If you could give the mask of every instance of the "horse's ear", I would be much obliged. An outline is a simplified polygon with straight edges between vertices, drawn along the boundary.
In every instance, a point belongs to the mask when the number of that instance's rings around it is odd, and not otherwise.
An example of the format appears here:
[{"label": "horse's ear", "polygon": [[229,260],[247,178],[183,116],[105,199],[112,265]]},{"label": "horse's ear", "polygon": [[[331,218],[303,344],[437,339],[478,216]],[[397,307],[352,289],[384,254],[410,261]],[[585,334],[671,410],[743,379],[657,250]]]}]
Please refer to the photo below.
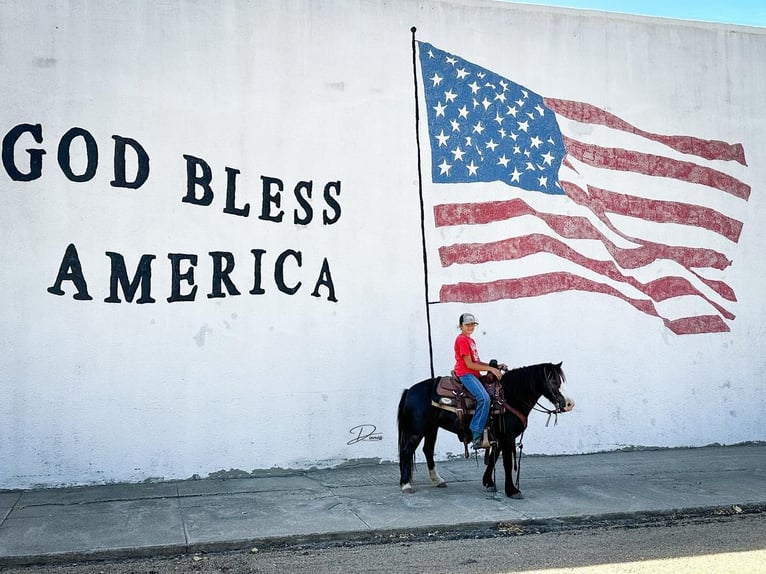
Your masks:
[{"label": "horse's ear", "polygon": [[560,369],[563,363],[563,361],[562,361],[555,365],[555,366]]}]

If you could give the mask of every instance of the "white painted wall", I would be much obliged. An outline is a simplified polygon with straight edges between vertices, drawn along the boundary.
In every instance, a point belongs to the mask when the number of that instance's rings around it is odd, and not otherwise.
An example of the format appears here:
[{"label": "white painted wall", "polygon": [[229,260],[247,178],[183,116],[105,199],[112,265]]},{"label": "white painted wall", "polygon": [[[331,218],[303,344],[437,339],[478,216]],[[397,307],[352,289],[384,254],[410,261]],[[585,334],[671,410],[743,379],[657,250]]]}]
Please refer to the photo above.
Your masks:
[{"label": "white painted wall", "polygon": [[[234,469],[330,466],[357,459],[394,460],[397,454],[395,411],[402,389],[430,375],[424,298],[410,28],[416,25],[418,37],[552,97],[589,101],[647,130],[743,143],[749,164],[734,174],[753,188],[751,198],[735,209],[744,225],[741,240],[731,248],[733,265],[719,275],[738,295],[728,333],[678,336],[618,299],[575,292],[473,305],[450,303],[430,307],[436,373],[449,372],[458,314],[471,309],[482,323],[477,339],[483,358],[497,357],[513,365],[563,360],[577,409],[546,430],[542,414],[532,420],[524,442],[528,453],[579,453],[635,446],[690,446],[766,439],[762,422],[764,355],[764,182],[766,35],[759,30],[477,1],[398,3],[363,0],[351,2],[66,2],[0,3],[0,136],[21,124],[41,124],[42,144],[25,134],[15,147],[15,163],[28,172],[28,149],[44,149],[41,178],[16,182],[0,168],[0,319],[0,489],[182,478]],[[110,261],[105,252],[121,253],[131,274],[143,254],[153,254],[151,304],[109,303]],[[85,183],[68,181],[56,161],[60,137],[76,125],[93,135],[99,150],[97,175]],[[150,157],[150,178],[137,190],[112,187],[113,134],[138,141]],[[170,253],[197,254],[195,301],[170,303]],[[186,203],[186,155],[202,158],[212,168],[214,199],[209,208]],[[72,281],[63,281],[64,296],[49,294],[68,244],[76,245],[92,301],[75,301]],[[211,299],[211,251],[230,251],[237,261],[231,276],[242,295]],[[261,175],[282,179],[282,223],[261,220]],[[293,214],[306,215],[291,191],[299,181],[314,182],[313,219],[307,226],[293,223]],[[322,223],[324,184],[340,180],[340,219],[330,226]],[[250,203],[249,217],[225,214],[226,167],[237,170],[237,207]],[[279,291],[273,278],[275,259],[288,249],[301,253],[301,264],[287,256],[285,283],[302,287],[292,296]],[[263,249],[262,295],[250,295],[254,280],[252,249]],[[338,302],[330,301],[326,285],[311,296],[326,258]],[[454,436],[443,434],[437,446],[440,458],[462,450]],[[81,137],[72,148],[72,170],[80,174],[86,168]],[[353,442],[357,425],[375,425],[376,439]],[[432,251],[439,238],[426,211],[427,243]],[[136,172],[129,152],[128,176]]]}]

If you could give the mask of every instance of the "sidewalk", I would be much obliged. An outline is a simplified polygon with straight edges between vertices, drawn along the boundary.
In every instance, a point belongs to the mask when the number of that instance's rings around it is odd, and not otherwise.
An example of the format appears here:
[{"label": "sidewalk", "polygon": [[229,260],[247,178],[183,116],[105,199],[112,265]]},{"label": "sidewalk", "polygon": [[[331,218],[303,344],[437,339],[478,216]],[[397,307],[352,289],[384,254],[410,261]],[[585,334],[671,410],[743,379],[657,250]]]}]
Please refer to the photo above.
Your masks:
[{"label": "sidewalk", "polygon": [[0,491],[0,566],[19,564],[269,548],[336,541],[382,542],[396,538],[548,530],[617,522],[632,523],[665,517],[766,511],[766,443],[735,446],[633,451],[567,456],[525,456],[522,460],[521,486],[524,500],[507,499],[502,492],[503,476],[501,467],[496,474],[501,490],[494,495],[481,487],[482,459],[461,459],[437,463],[437,469],[450,485],[445,489],[432,487],[420,452],[414,477],[416,492],[405,496],[398,488],[398,466],[393,464],[348,466],[324,470],[297,471],[254,478],[117,485],[26,491]]}]

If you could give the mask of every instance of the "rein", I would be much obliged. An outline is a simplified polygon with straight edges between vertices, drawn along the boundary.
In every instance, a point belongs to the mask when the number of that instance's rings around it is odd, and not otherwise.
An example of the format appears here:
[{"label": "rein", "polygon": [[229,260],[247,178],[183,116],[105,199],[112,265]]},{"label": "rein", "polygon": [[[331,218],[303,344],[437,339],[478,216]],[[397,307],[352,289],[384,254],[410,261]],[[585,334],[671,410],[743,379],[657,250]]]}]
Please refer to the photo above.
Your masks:
[{"label": "rein", "polygon": [[[528,417],[522,412],[509,404],[509,402],[503,396],[503,400],[499,403],[501,413],[506,412],[513,414],[522,423],[523,427],[522,432],[518,435],[517,440],[513,440],[511,444],[512,449],[510,453],[513,461],[512,466],[515,473],[515,482],[511,476],[511,480],[518,491],[520,491],[521,460],[523,455],[523,438],[528,422]],[[564,411],[557,404],[553,410],[539,403],[544,393],[530,407],[529,412],[534,411],[549,415],[545,425],[547,428],[550,424],[551,417],[554,417],[554,426],[558,425],[558,414]],[[498,446],[495,445],[485,453],[485,464],[487,464],[490,456],[495,464],[499,455]],[[529,395],[526,401],[522,399],[522,403],[525,409],[531,402]],[[496,468],[493,468],[492,482],[496,484]],[[546,379],[545,383],[547,386],[552,385],[550,381]],[[468,456],[466,445],[466,457]],[[549,392],[553,389],[548,388]]]},{"label": "rein", "polygon": [[[542,405],[538,398],[538,400],[531,410],[543,413],[548,415],[548,417],[545,426],[548,427],[552,416],[554,417],[554,428],[558,423],[558,414],[562,412],[560,408],[557,403],[555,409],[550,409]],[[547,380],[546,383],[550,383]],[[559,381],[559,387],[561,382]]]},{"label": "rein", "polygon": [[542,405],[541,405],[539,401],[533,406],[532,410],[543,413],[547,414],[548,416],[545,426],[548,427],[552,416],[554,419],[554,427],[557,426],[558,420],[558,415],[561,411],[558,407],[555,409],[549,409]]},{"label": "rein", "polygon": [[[523,436],[527,426],[527,417],[514,408],[504,402],[503,407],[514,414],[522,421],[524,428],[518,438],[518,442],[513,441],[513,448],[512,452],[513,462],[513,467],[516,473],[515,486],[517,490],[520,490],[521,459],[523,454]],[[562,411],[557,405],[555,409],[550,409],[542,405],[538,399],[529,411],[533,410],[549,415],[545,425],[547,429],[549,425],[551,417],[554,417],[554,426],[558,425],[558,414]]]}]

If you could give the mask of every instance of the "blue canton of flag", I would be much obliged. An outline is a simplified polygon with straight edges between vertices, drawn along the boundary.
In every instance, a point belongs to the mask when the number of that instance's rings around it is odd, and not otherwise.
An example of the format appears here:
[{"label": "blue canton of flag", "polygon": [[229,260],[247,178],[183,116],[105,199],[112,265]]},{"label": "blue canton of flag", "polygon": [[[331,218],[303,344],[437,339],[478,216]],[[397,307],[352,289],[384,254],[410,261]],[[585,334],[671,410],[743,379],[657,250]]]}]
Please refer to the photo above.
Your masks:
[{"label": "blue canton of flag", "polygon": [[434,183],[455,183],[500,181],[526,190],[555,194],[565,194],[558,181],[559,169],[566,153],[561,133],[554,113],[545,105],[541,96],[493,72],[423,42],[419,42],[420,61],[425,87],[425,94],[432,161],[432,179]]}]

